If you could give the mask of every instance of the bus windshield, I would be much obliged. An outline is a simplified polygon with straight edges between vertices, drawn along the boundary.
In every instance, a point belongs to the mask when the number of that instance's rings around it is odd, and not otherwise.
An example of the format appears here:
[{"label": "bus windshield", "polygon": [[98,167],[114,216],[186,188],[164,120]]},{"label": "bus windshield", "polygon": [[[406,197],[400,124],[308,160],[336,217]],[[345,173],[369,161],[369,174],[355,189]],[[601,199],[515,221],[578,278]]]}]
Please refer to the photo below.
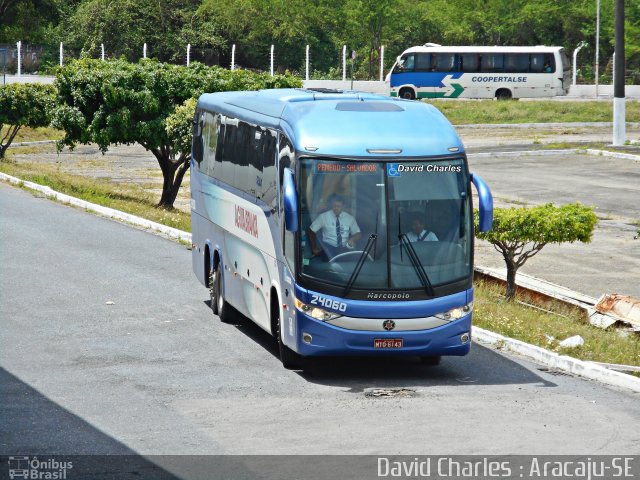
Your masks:
[{"label": "bus windshield", "polygon": [[383,290],[423,290],[433,297],[433,287],[456,281],[471,274],[471,218],[468,194],[468,173],[464,159],[376,162],[314,158],[302,158],[299,164],[301,225],[300,246],[302,275],[315,281],[345,288],[345,295],[350,289]]}]

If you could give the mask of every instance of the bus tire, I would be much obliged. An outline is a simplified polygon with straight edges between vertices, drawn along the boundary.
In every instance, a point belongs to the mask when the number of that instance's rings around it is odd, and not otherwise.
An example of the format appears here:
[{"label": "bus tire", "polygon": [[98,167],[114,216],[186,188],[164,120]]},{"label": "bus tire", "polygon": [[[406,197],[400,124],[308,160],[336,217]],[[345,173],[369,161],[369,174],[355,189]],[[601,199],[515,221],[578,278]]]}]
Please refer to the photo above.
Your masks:
[{"label": "bus tire", "polygon": [[502,88],[497,90],[495,96],[497,100],[508,100],[512,99],[512,94],[510,90],[505,88]]},{"label": "bus tire", "polygon": [[421,358],[420,356],[420,360],[423,365],[430,366],[437,366],[440,364],[441,360],[441,356],[422,356]]},{"label": "bus tire", "polygon": [[286,346],[282,340],[282,331],[281,320],[279,312],[279,308],[276,307],[275,311],[271,314],[276,316],[275,320],[276,326],[276,337],[280,359],[285,369],[292,370],[298,370],[302,369],[302,357],[287,346]]},{"label": "bus tire", "polygon": [[410,88],[402,88],[399,93],[400,98],[406,99],[409,100],[415,100],[415,95],[414,91]]},{"label": "bus tire", "polygon": [[222,277],[220,271],[220,262],[210,271],[210,278],[209,282],[210,288],[210,300],[213,313],[219,316],[220,320],[225,323],[231,321],[231,308],[225,300],[223,295],[222,286]]}]

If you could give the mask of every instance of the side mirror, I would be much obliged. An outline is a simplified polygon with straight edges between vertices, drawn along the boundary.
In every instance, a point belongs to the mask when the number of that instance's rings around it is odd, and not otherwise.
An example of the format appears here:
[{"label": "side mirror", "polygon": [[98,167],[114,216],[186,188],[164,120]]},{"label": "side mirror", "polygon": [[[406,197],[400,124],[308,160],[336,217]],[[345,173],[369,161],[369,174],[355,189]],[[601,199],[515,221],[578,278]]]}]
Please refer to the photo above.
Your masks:
[{"label": "side mirror", "polygon": [[479,203],[479,230],[483,233],[492,229],[493,217],[493,200],[491,192],[488,186],[480,176],[472,174],[471,179],[478,193]]},{"label": "side mirror", "polygon": [[284,168],[283,183],[283,196],[284,212],[285,228],[289,231],[294,232],[298,231],[298,201],[294,178],[292,170],[289,168]]}]

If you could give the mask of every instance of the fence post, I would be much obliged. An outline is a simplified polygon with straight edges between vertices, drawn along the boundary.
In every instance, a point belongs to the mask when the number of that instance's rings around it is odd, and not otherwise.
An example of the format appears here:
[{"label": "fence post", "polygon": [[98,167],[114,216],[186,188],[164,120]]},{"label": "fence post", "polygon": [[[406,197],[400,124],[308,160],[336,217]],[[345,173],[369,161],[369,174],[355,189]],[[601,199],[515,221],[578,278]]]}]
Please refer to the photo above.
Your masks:
[{"label": "fence post", "polygon": [[577,77],[577,55],[580,50],[584,47],[587,46],[587,43],[583,41],[584,42],[580,42],[576,49],[574,50],[573,55],[573,68],[572,81],[572,85],[575,86],[576,85]]},{"label": "fence post", "polygon": [[270,74],[273,78],[274,74],[274,45],[271,45],[270,56]]},{"label": "fence post", "polygon": [[104,44],[101,44],[101,60],[104,61],[105,59],[105,53]]},{"label": "fence post", "polygon": [[187,47],[187,52],[186,65],[189,66],[190,64],[190,60],[191,44],[188,44]]},{"label": "fence post", "polygon": [[17,76],[20,77],[21,75],[21,49],[22,45],[21,41],[17,41]]},{"label": "fence post", "polygon": [[147,57],[147,43],[144,43],[143,48],[143,58],[146,59]]},{"label": "fence post", "polygon": [[380,49],[380,81],[382,82],[384,79],[384,45],[382,45]]},{"label": "fence post", "polygon": [[60,42],[59,51],[59,63],[60,67],[63,67],[64,52],[63,51],[63,44],[64,43]]},{"label": "fence post", "polygon": [[232,45],[231,58],[231,70],[233,71],[235,68],[235,55],[236,45],[234,44]]},{"label": "fence post", "polygon": [[346,80],[346,45],[343,46],[342,55],[342,72],[343,70],[342,81],[345,82]]},{"label": "fence post", "polygon": [[305,63],[306,73],[306,77],[305,75],[307,82],[309,79],[309,73],[310,53],[310,46],[308,45],[306,45],[306,59]]}]

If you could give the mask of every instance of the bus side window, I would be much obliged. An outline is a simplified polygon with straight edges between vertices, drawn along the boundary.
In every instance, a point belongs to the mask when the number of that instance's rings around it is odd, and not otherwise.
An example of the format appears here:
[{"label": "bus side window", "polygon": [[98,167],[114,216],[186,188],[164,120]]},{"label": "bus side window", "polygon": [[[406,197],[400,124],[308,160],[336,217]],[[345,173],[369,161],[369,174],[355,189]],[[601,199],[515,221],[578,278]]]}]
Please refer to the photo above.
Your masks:
[{"label": "bus side window", "polygon": [[222,154],[221,171],[217,176],[220,180],[229,185],[234,186],[235,178],[235,171],[236,167],[235,163],[237,130],[237,120],[227,117],[225,119],[224,148]]},{"label": "bus side window", "polygon": [[479,56],[474,53],[472,54],[461,54],[460,57],[461,71],[468,73],[478,72]]},{"label": "bus side window", "polygon": [[218,119],[218,141],[217,146],[214,158],[210,160],[213,162],[213,169],[216,173],[216,178],[221,179],[222,174],[222,170],[223,152],[226,147],[224,139],[225,139],[225,117],[219,114]]},{"label": "bus side window", "polygon": [[509,54],[505,54],[505,72],[510,73],[527,73],[529,70],[529,54],[515,53],[511,53]]},{"label": "bus side window", "polygon": [[275,131],[267,129],[263,134],[262,139],[262,200],[268,205],[273,208],[275,207],[275,200],[277,191],[276,182],[276,149],[277,139]]},{"label": "bus side window", "polygon": [[206,165],[206,169],[204,173],[211,177],[214,177],[216,152],[219,131],[220,119],[220,115],[218,114],[213,115],[208,114],[207,119],[207,132],[205,152]]},{"label": "bus side window", "polygon": [[435,61],[432,67],[432,71],[445,72],[457,71],[456,55],[449,53],[441,53],[434,55]]},{"label": "bus side window", "polygon": [[479,71],[489,73],[498,73],[503,72],[504,68],[504,54],[500,53],[496,54],[483,54],[481,57],[481,67]]},{"label": "bus side window", "polygon": [[234,160],[236,166],[234,183],[236,188],[242,191],[255,194],[255,176],[252,177],[249,166],[249,160],[252,131],[251,127],[245,122],[238,122],[236,141],[236,154]]},{"label": "bus side window", "polygon": [[431,71],[431,54],[427,53],[420,53],[416,54],[415,71]]},{"label": "bus side window", "polygon": [[548,53],[544,54],[531,54],[531,72],[538,73],[549,73],[555,71],[555,64],[554,59],[552,54]]},{"label": "bus side window", "polygon": [[413,72],[415,69],[415,58],[414,54],[410,54],[403,58],[404,61],[401,67],[401,72]]},{"label": "bus side window", "polygon": [[193,128],[193,133],[192,131],[193,138],[192,142],[193,144],[192,148],[193,152],[193,160],[197,163],[199,168],[201,163],[203,159],[204,127],[204,112],[197,111],[194,117]]}]

